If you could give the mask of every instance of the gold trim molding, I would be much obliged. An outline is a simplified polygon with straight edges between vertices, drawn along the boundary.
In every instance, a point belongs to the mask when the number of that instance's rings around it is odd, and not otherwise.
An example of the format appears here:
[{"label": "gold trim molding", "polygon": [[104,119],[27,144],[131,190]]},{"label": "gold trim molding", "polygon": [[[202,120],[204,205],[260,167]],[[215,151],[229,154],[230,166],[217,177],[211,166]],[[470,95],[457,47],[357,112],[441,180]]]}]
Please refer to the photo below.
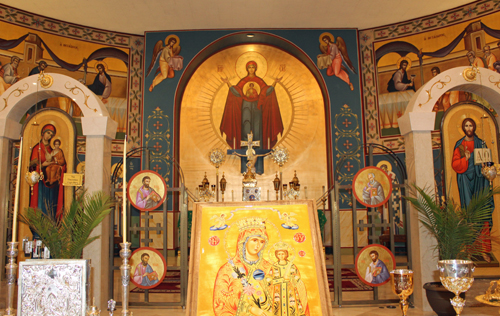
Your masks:
[{"label": "gold trim molding", "polygon": [[495,77],[491,76],[488,78],[488,79],[490,83],[494,84],[496,87],[500,89],[500,80],[498,81],[492,81],[491,79]]},{"label": "gold trim molding", "polygon": [[450,80],[446,82],[440,80],[436,82],[431,86],[429,90],[425,90],[426,94],[427,92],[428,99],[424,103],[420,103],[419,106],[420,107],[430,101],[432,97],[431,94],[433,88],[437,85],[437,89],[443,89],[446,85],[447,84],[451,82],[451,77],[447,75],[444,77]]},{"label": "gold trim molding", "polygon": [[72,87],[67,87],[69,86],[67,85],[72,83],[68,82],[65,84],[65,88],[69,90],[73,95],[76,95],[81,91],[84,97],[84,105],[89,109],[95,112],[97,112],[97,109],[95,108],[93,109],[88,106],[87,102],[90,95],[86,95],[81,88],[80,88],[76,86]]},{"label": "gold trim molding", "polygon": [[27,83],[24,83],[23,87],[26,89],[18,88],[14,90],[5,98],[3,98],[4,100],[5,105],[4,106],[0,111],[1,113],[6,107],[7,109],[8,104],[8,100],[13,93],[14,95],[14,97],[18,97],[22,95],[23,93],[29,89],[29,87]]}]

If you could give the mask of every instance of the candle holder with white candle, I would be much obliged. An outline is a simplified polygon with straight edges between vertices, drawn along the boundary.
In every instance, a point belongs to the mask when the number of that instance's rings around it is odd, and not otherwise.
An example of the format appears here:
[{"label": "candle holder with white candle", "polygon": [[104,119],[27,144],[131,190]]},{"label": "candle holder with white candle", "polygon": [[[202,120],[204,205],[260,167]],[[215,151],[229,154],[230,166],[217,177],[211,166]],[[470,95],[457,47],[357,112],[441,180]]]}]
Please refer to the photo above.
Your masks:
[{"label": "candle holder with white candle", "polygon": [[126,175],[127,167],[126,169],[127,147],[127,137],[125,134],[123,153],[123,199],[122,210],[123,214],[122,219],[122,233],[123,241],[120,245],[122,249],[120,251],[120,256],[122,259],[122,265],[120,266],[122,285],[122,310],[121,315],[126,316],[132,313],[128,310],[129,300],[129,294],[130,272],[131,267],[128,263],[131,252],[130,248],[132,243],[127,242],[127,179]]}]

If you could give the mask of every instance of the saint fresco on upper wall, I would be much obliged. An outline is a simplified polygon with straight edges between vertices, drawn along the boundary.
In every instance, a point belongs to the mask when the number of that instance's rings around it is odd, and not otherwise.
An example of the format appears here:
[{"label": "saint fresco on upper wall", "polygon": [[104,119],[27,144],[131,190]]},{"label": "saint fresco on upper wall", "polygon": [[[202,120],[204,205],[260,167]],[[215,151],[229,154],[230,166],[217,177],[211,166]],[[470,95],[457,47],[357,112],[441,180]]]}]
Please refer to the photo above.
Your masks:
[{"label": "saint fresco on upper wall", "polygon": [[[0,22],[1,29],[0,40],[2,50],[0,50],[0,94],[17,82],[30,75],[36,75],[42,72],[63,74],[78,80],[84,84],[101,99],[107,108],[111,118],[118,123],[117,138],[122,138],[126,131],[127,109],[127,93],[129,50],[124,48],[120,48],[67,38],[62,36],[46,33],[6,23]],[[79,130],[81,112],[76,104],[70,98],[62,97],[53,97],[36,103],[27,113],[31,114],[43,108],[60,108],[74,118]]]},{"label": "saint fresco on upper wall", "polygon": [[[446,70],[460,66],[472,66],[487,69],[494,71],[500,70],[500,41],[500,24],[497,13],[474,20],[440,29],[408,36],[403,39],[393,39],[373,43],[377,68],[379,112],[379,122],[381,136],[391,136],[400,134],[397,119],[403,115],[410,99],[423,84]],[[433,109],[436,113],[436,119],[435,130],[439,130],[442,116],[444,112],[454,105],[466,101],[474,101],[485,106],[496,115],[491,107],[481,96],[480,92],[474,94],[463,91],[448,91],[438,100]]]}]

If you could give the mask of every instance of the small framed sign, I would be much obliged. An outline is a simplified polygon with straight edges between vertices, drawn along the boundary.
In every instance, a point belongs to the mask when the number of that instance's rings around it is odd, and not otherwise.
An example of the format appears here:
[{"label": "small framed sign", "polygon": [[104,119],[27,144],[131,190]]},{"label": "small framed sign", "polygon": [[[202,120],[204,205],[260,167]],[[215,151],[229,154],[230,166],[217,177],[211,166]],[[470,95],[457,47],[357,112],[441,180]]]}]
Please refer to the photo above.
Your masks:
[{"label": "small framed sign", "polygon": [[83,180],[83,174],[76,173],[65,173],[63,177],[63,186],[82,186]]}]

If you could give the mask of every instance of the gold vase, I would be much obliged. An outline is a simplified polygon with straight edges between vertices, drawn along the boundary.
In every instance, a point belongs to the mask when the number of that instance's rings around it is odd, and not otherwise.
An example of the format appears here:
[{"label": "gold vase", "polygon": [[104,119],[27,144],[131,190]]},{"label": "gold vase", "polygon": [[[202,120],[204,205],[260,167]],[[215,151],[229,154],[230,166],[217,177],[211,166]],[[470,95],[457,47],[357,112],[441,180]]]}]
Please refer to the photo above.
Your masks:
[{"label": "gold vase", "polygon": [[455,294],[454,298],[450,300],[451,304],[455,310],[457,316],[461,315],[461,313],[465,304],[465,300],[460,297],[460,293],[465,292],[470,288],[474,280],[473,274],[474,270],[473,262],[469,260],[442,260],[438,262],[438,268],[440,275],[440,280],[447,290]]},{"label": "gold vase", "polygon": [[400,299],[400,305],[403,316],[406,316],[409,305],[407,299],[413,292],[413,271],[406,269],[397,269],[390,272],[391,280],[391,286],[393,293],[397,295]]}]

